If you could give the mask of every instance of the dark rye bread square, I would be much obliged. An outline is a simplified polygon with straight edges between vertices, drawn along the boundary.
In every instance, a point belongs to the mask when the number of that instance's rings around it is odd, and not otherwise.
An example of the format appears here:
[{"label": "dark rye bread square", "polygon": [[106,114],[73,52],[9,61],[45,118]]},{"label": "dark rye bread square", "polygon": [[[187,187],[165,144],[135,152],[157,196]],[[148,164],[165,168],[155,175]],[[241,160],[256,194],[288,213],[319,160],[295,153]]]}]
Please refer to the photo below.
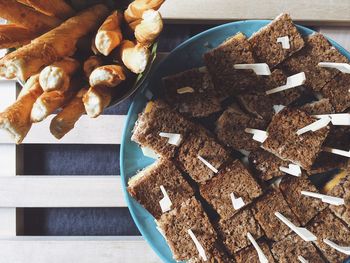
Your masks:
[{"label": "dark rye bread square", "polygon": [[173,254],[173,258],[179,261],[200,258],[198,251],[187,230],[191,229],[193,233],[205,251],[207,256],[213,248],[217,238],[217,235],[201,205],[193,196],[192,198],[187,200],[179,207],[167,213],[163,214],[157,222],[158,226],[164,235]]},{"label": "dark rye bread square", "polygon": [[181,173],[172,161],[164,159],[160,159],[141,171],[129,180],[127,189],[131,196],[137,200],[142,205],[157,219],[163,214],[159,202],[164,197],[159,186],[163,185],[172,203],[172,208],[177,207],[182,203],[194,195],[194,192],[190,185],[184,180]]},{"label": "dark rye bread square", "polygon": [[316,115],[331,114],[335,113],[334,109],[329,99],[325,98],[322,98],[322,99],[305,104],[304,105],[300,107],[300,109],[310,115]]},{"label": "dark rye bread square", "polygon": [[328,82],[340,72],[335,69],[326,68],[322,68],[318,66],[318,62],[331,62],[348,63],[348,59],[344,56],[335,48],[334,48],[324,36],[318,33],[316,33],[306,38],[306,44],[304,48],[292,56],[283,63],[286,68],[290,71],[294,73],[304,72],[306,76],[305,86],[314,91],[320,91],[325,85]]},{"label": "dark rye bread square", "polygon": [[248,157],[250,165],[257,171],[256,176],[265,181],[267,181],[273,178],[279,177],[284,175],[285,173],[281,171],[280,171],[279,167],[288,167],[289,163],[288,161],[285,161],[279,158],[273,154],[260,148],[256,150],[251,152],[250,153]]},{"label": "dark rye bread square", "polygon": [[307,242],[302,239],[297,235],[293,233],[288,236],[282,240],[274,243],[271,248],[273,255],[277,261],[277,262],[282,263],[300,263],[297,256],[301,256],[310,263],[319,263],[326,262],[320,255],[316,248],[311,242]]},{"label": "dark rye bread square", "polygon": [[332,79],[322,88],[321,93],[325,98],[328,98],[335,109],[335,111],[339,113],[344,111],[350,107],[350,74],[340,73],[337,75]]},{"label": "dark rye bread square", "polygon": [[[304,46],[304,41],[301,35],[298,31],[291,18],[289,14],[283,13],[275,18],[272,22],[255,33],[248,39],[252,47],[253,51],[259,62],[267,63],[270,67],[274,67],[299,50]],[[277,38],[287,36],[289,37],[290,49],[283,49],[281,43],[277,43]]]},{"label": "dark rye bread square", "polygon": [[282,239],[289,234],[292,230],[282,222],[275,216],[275,212],[279,212],[291,221],[294,225],[299,225],[299,221],[290,208],[284,198],[281,192],[277,189],[274,189],[269,192],[263,196],[254,204],[253,209],[254,215],[258,222],[260,224],[268,238],[274,241],[278,241]]},{"label": "dark rye bread square", "polygon": [[205,261],[201,258],[194,258],[188,261],[188,263],[233,263],[235,262],[233,258],[224,251],[220,244],[216,244],[214,248],[206,255],[207,257],[207,261]]},{"label": "dark rye bread square", "polygon": [[182,141],[184,140],[189,132],[194,129],[194,124],[187,120],[178,113],[170,108],[171,107],[162,101],[158,100],[157,101],[149,102],[146,106],[144,110],[139,116],[135,124],[131,140],[144,147],[150,148],[163,157],[170,158],[174,157],[179,147],[168,143],[168,138],[166,138],[159,136],[159,132],[177,133],[182,135]]},{"label": "dark rye bread square", "polygon": [[320,249],[322,253],[327,259],[331,263],[337,263],[344,262],[348,257],[348,256],[332,248],[328,245],[323,242],[323,239],[328,239],[341,246],[350,246],[350,232],[347,226],[337,217],[328,209],[325,209],[309,223],[308,229],[319,238],[315,242],[316,246]]},{"label": "dark rye bread square", "polygon": [[264,235],[263,231],[256,219],[255,219],[251,210],[246,208],[241,210],[232,217],[228,219],[221,219],[219,222],[219,233],[224,241],[224,243],[227,248],[232,255],[251,244],[247,237],[247,232],[251,233],[254,239],[258,239]]},{"label": "dark rye bread square", "polygon": [[[250,246],[243,249],[238,252],[234,255],[235,258],[237,263],[260,263],[256,249],[251,245]],[[270,250],[269,246],[267,242],[263,240],[258,240],[257,242],[259,246],[268,260],[269,263],[271,263],[275,262],[275,261]]]},{"label": "dark rye bread square", "polygon": [[211,74],[215,87],[220,90],[222,95],[226,96],[235,95],[239,93],[246,93],[260,87],[261,78],[255,74],[252,70],[239,70],[234,68],[234,64],[251,64],[255,62],[251,48],[246,36],[241,33],[237,33],[234,37],[229,38],[217,47],[204,54],[204,60],[210,74]]},{"label": "dark rye bread square", "polygon": [[272,117],[275,113],[273,106],[276,105],[282,105],[287,106],[293,102],[300,97],[302,93],[300,89],[296,88],[268,95],[264,92],[266,91],[286,84],[287,79],[287,75],[283,71],[279,69],[275,69],[270,76],[264,76],[264,91],[260,92],[256,92],[243,94],[236,96],[241,106],[248,112],[254,115],[259,118],[270,121]]},{"label": "dark rye bread square", "polygon": [[245,204],[245,205],[249,204],[257,197],[261,195],[263,191],[260,185],[256,181],[252,175],[240,160],[234,160],[218,173],[218,175],[200,186],[200,194],[214,209],[218,213],[223,220],[231,217],[240,210],[245,208],[244,207],[238,210],[234,209],[230,195],[232,193],[234,193],[235,198],[242,198]]},{"label": "dark rye bread square", "polygon": [[283,177],[281,183],[280,181],[279,187],[286,201],[293,212],[298,218],[301,225],[305,225],[320,212],[328,206],[320,200],[312,197],[306,196],[301,194],[301,191],[319,192],[315,186],[311,182],[306,175],[302,175],[301,177],[297,177],[288,175]]},{"label": "dark rye bread square", "polygon": [[251,128],[265,130],[267,126],[267,122],[265,120],[254,117],[243,112],[237,105],[233,104],[226,109],[218,119],[216,123],[216,128],[215,130],[218,140],[225,145],[233,148],[237,150],[241,150],[241,149],[249,151],[254,150],[260,147],[260,143],[252,139],[253,135],[245,132],[245,128]]},{"label": "dark rye bread square", "polygon": [[186,171],[192,179],[199,183],[205,182],[213,177],[216,174],[197,157],[200,156],[208,162],[218,170],[222,167],[222,165],[230,159],[230,155],[228,151],[213,138],[208,132],[198,128],[197,130],[188,135],[179,148],[177,159],[184,171]]},{"label": "dark rye bread square", "polygon": [[350,174],[348,173],[336,186],[327,193],[328,195],[335,196],[340,198],[344,198],[345,204],[340,206],[330,205],[329,208],[340,218],[350,227]]},{"label": "dark rye bread square", "polygon": [[297,135],[298,130],[316,121],[317,119],[300,110],[296,109],[285,108],[274,116],[267,129],[268,137],[262,145],[264,149],[274,154],[284,160],[289,161],[300,166],[306,170],[310,169],[321,149],[323,143],[327,136],[329,131],[328,126],[313,132],[309,131],[301,135]]},{"label": "dark rye bread square", "polygon": [[[163,90],[166,102],[179,112],[190,117],[205,117],[221,110],[221,105],[220,101],[223,99],[219,96],[217,89],[215,89],[210,76],[206,68],[202,67],[203,68],[194,68],[174,75],[168,76],[162,79],[163,83]],[[192,88],[193,92],[180,94],[177,90],[185,87]]]}]

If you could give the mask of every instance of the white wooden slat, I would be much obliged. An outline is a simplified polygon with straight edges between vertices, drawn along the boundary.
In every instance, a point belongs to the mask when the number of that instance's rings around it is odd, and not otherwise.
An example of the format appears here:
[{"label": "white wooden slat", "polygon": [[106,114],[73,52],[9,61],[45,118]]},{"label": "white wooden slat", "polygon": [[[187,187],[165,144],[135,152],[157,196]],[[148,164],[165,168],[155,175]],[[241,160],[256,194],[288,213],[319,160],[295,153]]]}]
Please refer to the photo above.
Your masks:
[{"label": "white wooden slat", "polygon": [[[41,122],[34,124],[29,132],[23,142],[25,144],[58,144],[56,143],[65,144],[120,144],[124,124],[126,117],[125,115],[103,115],[96,118],[91,118],[86,115],[84,115],[79,119],[74,128],[60,140],[57,140],[50,132],[49,128],[51,120],[55,115],[48,116],[48,118]],[[0,134],[0,144],[13,144],[12,140],[5,134]]]},{"label": "white wooden slat", "polygon": [[31,207],[127,207],[123,196],[120,176],[20,176],[16,177],[8,176],[6,177],[0,177],[0,207],[4,208],[15,207],[20,207],[24,208]]},{"label": "white wooden slat", "polygon": [[[4,176],[9,176],[14,178],[17,172],[16,167],[16,145],[0,145],[0,179]],[[15,236],[17,232],[17,223],[16,208],[0,208],[0,236]],[[15,101],[16,97],[17,90],[15,81],[8,81],[0,80],[1,99],[0,102],[0,111],[4,110],[7,107]]]},{"label": "white wooden slat", "polygon": [[347,50],[350,51],[350,27],[320,27],[319,30],[319,32],[329,37],[335,41]]},{"label": "white wooden slat", "polygon": [[240,0],[176,0],[171,1],[165,1],[160,10],[165,21],[171,23],[192,23],[196,22],[201,23],[216,23],[226,21],[253,19],[270,19],[275,17],[282,12],[286,12],[290,13],[295,21],[301,21],[308,24],[323,24],[350,25],[350,1],[316,0],[291,0],[248,0],[244,1]]},{"label": "white wooden slat", "polygon": [[118,263],[116,262],[131,263],[139,262],[148,263],[162,262],[141,237],[95,237],[26,237],[0,238],[0,261],[8,263],[68,263],[72,262],[87,263]]}]

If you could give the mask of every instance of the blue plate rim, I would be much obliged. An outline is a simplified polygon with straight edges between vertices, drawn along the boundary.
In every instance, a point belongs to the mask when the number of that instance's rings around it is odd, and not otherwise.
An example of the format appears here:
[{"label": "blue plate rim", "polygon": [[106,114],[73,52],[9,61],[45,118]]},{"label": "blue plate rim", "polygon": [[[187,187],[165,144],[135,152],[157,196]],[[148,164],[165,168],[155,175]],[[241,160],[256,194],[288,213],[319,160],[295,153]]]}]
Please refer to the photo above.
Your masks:
[{"label": "blue plate rim", "polygon": [[[148,79],[143,84],[141,88],[137,91],[135,96],[129,108],[122,132],[122,137],[120,147],[120,174],[121,178],[123,195],[126,201],[128,208],[133,219],[136,225],[142,236],[162,261],[166,262],[167,260],[154,244],[150,240],[147,234],[145,233],[143,228],[131,205],[131,197],[127,191],[127,187],[128,183],[125,174],[124,156],[125,154],[125,141],[131,138],[127,138],[128,123],[130,122],[131,116],[135,106],[136,100],[138,96],[148,85],[150,79],[152,79],[154,72],[163,65],[166,61],[166,59],[157,64],[154,68],[150,73]],[[191,37],[180,44],[174,49],[170,52],[167,58],[171,58],[171,57],[176,55],[177,50],[182,49],[182,47],[196,40],[204,35],[231,25],[238,25],[246,23],[268,23],[273,20],[241,20],[222,24],[206,30]],[[327,37],[326,37],[331,43],[335,47],[343,54],[347,56],[350,59],[348,51],[335,41]],[[297,28],[302,30],[308,32],[308,35],[313,34],[318,32],[302,25],[295,24]]]}]

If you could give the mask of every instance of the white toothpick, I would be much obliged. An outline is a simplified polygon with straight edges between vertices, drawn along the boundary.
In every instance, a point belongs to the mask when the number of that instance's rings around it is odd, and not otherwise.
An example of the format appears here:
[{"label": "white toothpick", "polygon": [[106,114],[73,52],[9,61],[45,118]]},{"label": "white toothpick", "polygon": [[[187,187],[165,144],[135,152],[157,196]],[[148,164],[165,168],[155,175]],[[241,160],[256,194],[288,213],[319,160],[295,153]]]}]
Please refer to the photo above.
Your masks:
[{"label": "white toothpick", "polygon": [[301,227],[298,227],[295,225],[280,213],[279,212],[275,212],[275,216],[279,219],[285,224],[293,231],[298,235],[305,241],[313,241],[317,240],[317,237],[315,235],[305,228]]},{"label": "white toothpick", "polygon": [[278,113],[286,107],[287,106],[281,105],[273,105],[273,109],[276,115]]},{"label": "white toothpick", "polygon": [[298,258],[299,261],[303,263],[308,263],[310,262],[303,257],[299,255]]},{"label": "white toothpick", "polygon": [[307,191],[301,191],[301,194],[307,196],[316,198],[321,199],[322,202],[337,206],[344,205],[345,203],[344,199],[342,198],[326,195],[318,193]]},{"label": "white toothpick", "polygon": [[307,132],[312,131],[316,131],[325,127],[330,123],[331,119],[327,116],[324,117],[302,128],[297,131],[297,135],[299,135],[299,136]]},{"label": "white toothpick", "polygon": [[329,152],[334,154],[339,155],[350,158],[350,150],[348,151],[337,149],[332,148],[328,147],[323,147],[323,151]]},{"label": "white toothpick", "polygon": [[263,251],[255,240],[251,234],[252,233],[247,232],[247,237],[252,244],[255,249],[257,252],[260,263],[268,263],[268,260]]},{"label": "white toothpick", "polygon": [[191,229],[188,229],[187,231],[194,243],[201,258],[205,261],[207,261],[208,260],[204,249],[203,247],[198,240],[194,234]]},{"label": "white toothpick", "polygon": [[304,72],[301,72],[294,75],[288,77],[285,85],[279,87],[266,91],[267,96],[268,95],[279,92],[289,89],[294,88],[300,86],[304,84],[306,80],[306,77]]},{"label": "white toothpick", "polygon": [[164,197],[159,201],[159,203],[161,207],[162,212],[164,213],[171,210],[172,203],[169,196],[166,191],[163,185],[160,185],[160,188],[162,193]]},{"label": "white toothpick", "polygon": [[253,134],[253,139],[257,141],[262,143],[267,139],[268,135],[269,134],[265,131],[256,129],[249,128],[246,128],[245,131],[247,133]]},{"label": "white toothpick", "polygon": [[299,177],[301,176],[302,172],[300,166],[293,164],[289,164],[288,167],[284,167],[280,166],[279,169],[281,171],[294,176]]},{"label": "white toothpick", "polygon": [[268,64],[264,63],[256,63],[254,64],[235,64],[234,67],[235,69],[239,69],[248,70],[246,69],[252,70],[254,71],[256,75],[271,75],[271,72],[269,67]]},{"label": "white toothpick", "polygon": [[277,43],[281,43],[282,44],[282,48],[285,49],[290,49],[290,43],[289,38],[288,36],[284,36],[282,37],[278,37],[277,39]]},{"label": "white toothpick", "polygon": [[336,250],[344,254],[349,255],[350,255],[350,247],[341,246],[328,239],[323,239],[323,242],[331,247]]},{"label": "white toothpick", "polygon": [[318,115],[314,115],[314,117],[321,119],[321,118],[328,117],[331,119],[331,123],[334,125],[350,126],[350,113],[338,113],[336,114],[330,114]]},{"label": "white toothpick", "polygon": [[154,159],[158,159],[159,157],[159,156],[156,152],[151,149],[147,147],[141,147],[141,149],[143,153],[144,156]]},{"label": "white toothpick", "polygon": [[18,78],[16,79],[19,84],[20,84],[22,88],[26,85],[25,84],[21,79]]},{"label": "white toothpick", "polygon": [[163,137],[168,138],[168,143],[176,146],[179,146],[182,140],[182,136],[181,134],[171,133],[161,132],[160,131],[159,136]]},{"label": "white toothpick", "polygon": [[233,206],[235,210],[237,210],[243,207],[244,205],[245,207],[245,204],[242,198],[243,197],[235,198],[233,191],[230,195],[232,203]]},{"label": "white toothpick", "polygon": [[215,173],[218,173],[218,170],[211,164],[202,157],[199,155],[196,157],[201,161],[211,170]]},{"label": "white toothpick", "polygon": [[194,89],[191,87],[185,87],[177,89],[177,93],[180,94],[190,93],[194,93]]},{"label": "white toothpick", "polygon": [[345,73],[349,74],[350,72],[350,65],[346,63],[342,63],[328,62],[322,62],[318,63],[318,66],[326,68],[333,68],[337,69],[343,73]]}]

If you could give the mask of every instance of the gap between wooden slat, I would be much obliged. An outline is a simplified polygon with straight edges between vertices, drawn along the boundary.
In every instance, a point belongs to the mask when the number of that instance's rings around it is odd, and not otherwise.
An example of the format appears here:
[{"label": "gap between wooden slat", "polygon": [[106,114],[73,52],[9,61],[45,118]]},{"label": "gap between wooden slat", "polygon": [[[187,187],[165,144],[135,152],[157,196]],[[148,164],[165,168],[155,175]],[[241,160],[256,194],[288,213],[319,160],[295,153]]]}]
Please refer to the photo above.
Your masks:
[{"label": "gap between wooden slat", "polygon": [[263,1],[257,0],[250,0],[246,1],[238,0],[223,0],[219,1],[209,0],[177,0],[175,1],[166,1],[160,9],[162,15],[166,22],[171,23],[218,23],[237,20],[256,19],[271,19],[283,12],[287,12],[291,14],[293,20],[305,23],[311,25],[350,25],[350,1],[311,0],[307,1],[301,0],[267,0]]},{"label": "gap between wooden slat", "polygon": [[[85,115],[81,117],[74,128],[60,140],[57,140],[50,132],[49,128],[51,120],[55,115],[52,115],[40,123],[34,124],[23,142],[25,144],[76,144],[120,144],[121,142],[122,132],[126,117],[125,115],[103,115],[93,119]],[[8,134],[0,133],[0,143],[4,144],[7,143],[11,144],[14,142],[6,135]]]},{"label": "gap between wooden slat", "polygon": [[147,244],[141,237],[100,237],[96,236],[90,237],[23,237],[19,236],[11,238],[0,238],[0,256],[1,262],[22,263],[59,263],[68,262],[91,263],[113,263],[120,262],[127,263],[144,262],[150,263],[161,262],[160,260]]},{"label": "gap between wooden slat", "polygon": [[24,176],[16,177],[8,176],[6,177],[0,177],[0,208],[19,207],[23,208],[36,207],[127,207],[123,196],[120,176]]}]

